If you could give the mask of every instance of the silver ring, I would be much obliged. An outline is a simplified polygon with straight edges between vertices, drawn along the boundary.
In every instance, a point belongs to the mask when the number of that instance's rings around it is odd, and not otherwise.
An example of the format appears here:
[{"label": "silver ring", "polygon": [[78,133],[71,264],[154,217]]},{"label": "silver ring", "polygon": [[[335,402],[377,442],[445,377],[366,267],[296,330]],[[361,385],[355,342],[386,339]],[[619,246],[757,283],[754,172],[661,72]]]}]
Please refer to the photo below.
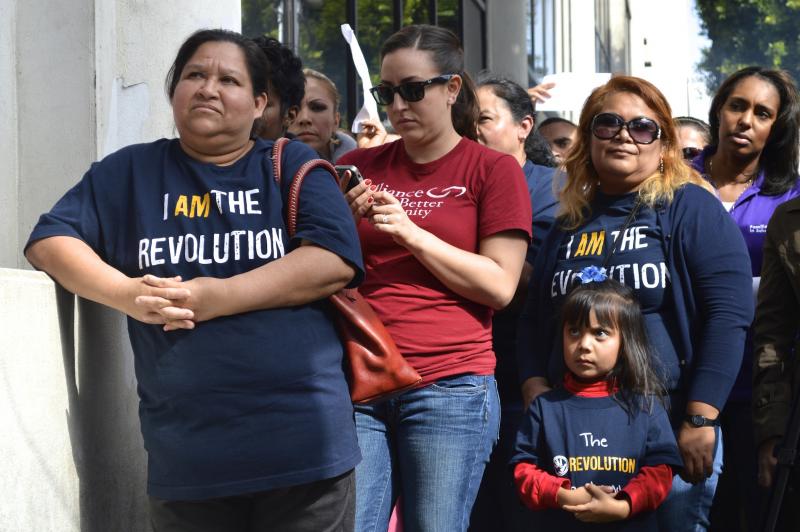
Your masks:
[{"label": "silver ring", "polygon": [[383,224],[387,224],[388,222],[388,215],[384,214],[382,216],[382,222]]}]

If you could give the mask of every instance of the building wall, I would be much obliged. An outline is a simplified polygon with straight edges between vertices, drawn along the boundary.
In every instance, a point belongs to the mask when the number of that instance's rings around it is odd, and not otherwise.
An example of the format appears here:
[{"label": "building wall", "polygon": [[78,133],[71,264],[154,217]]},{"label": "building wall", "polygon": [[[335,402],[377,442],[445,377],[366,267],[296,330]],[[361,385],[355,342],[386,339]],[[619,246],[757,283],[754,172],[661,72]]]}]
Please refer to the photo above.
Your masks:
[{"label": "building wall", "polygon": [[145,492],[146,459],[139,429],[135,379],[124,319],[119,313],[75,297],[59,288],[44,274],[30,271],[21,249],[39,215],[50,207],[87,170],[91,162],[123,146],[174,135],[170,109],[163,91],[163,80],[181,41],[198,27],[240,28],[240,1],[180,0],[169,2],[143,2],[135,0],[74,0],[70,2],[32,2],[21,0],[0,0],[0,213],[0,319],[4,340],[0,356],[0,422],[5,434],[0,440],[0,491],[6,498],[0,506],[0,531],[140,532],[148,529]]}]

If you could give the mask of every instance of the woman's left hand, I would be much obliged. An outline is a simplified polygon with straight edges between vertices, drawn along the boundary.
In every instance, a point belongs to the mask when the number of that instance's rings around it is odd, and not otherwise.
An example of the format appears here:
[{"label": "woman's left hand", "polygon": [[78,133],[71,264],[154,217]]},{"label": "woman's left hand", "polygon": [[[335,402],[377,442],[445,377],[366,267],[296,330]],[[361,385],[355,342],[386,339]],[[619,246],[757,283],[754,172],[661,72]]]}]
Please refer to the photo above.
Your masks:
[{"label": "woman's left hand", "polygon": [[375,202],[370,212],[369,221],[377,230],[391,235],[396,243],[405,247],[410,246],[422,236],[423,230],[409,219],[404,209],[396,198],[390,193],[383,191],[375,192],[373,196]]},{"label": "woman's left hand", "polygon": [[[192,320],[178,320],[168,321],[164,326],[164,331],[171,331],[181,329],[193,329],[196,323],[209,320],[224,314],[219,305],[226,300],[224,293],[224,280],[210,277],[198,277],[191,280],[182,282],[169,278],[162,278],[147,274],[143,279],[145,283],[153,287],[166,288],[184,288],[189,290],[189,297],[178,301],[172,301],[172,306],[192,310],[194,316]],[[137,300],[137,304],[146,302],[143,298],[147,296],[140,296]]]},{"label": "woman's left hand", "polygon": [[695,484],[711,476],[713,468],[713,456],[716,440],[715,427],[694,427],[684,421],[678,434],[678,446],[685,465],[680,475],[685,481]]}]

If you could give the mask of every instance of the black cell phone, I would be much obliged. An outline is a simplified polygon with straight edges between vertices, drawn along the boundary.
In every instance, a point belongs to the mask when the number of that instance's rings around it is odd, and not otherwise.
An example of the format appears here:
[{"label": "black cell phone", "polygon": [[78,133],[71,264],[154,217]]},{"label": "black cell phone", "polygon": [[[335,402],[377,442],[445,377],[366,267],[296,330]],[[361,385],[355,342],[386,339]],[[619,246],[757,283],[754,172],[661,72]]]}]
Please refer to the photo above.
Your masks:
[{"label": "black cell phone", "polygon": [[335,168],[341,182],[344,177],[345,172],[348,171],[350,172],[350,178],[343,192],[347,192],[359,184],[359,183],[364,181],[363,177],[360,173],[357,167],[353,165],[336,165]]}]

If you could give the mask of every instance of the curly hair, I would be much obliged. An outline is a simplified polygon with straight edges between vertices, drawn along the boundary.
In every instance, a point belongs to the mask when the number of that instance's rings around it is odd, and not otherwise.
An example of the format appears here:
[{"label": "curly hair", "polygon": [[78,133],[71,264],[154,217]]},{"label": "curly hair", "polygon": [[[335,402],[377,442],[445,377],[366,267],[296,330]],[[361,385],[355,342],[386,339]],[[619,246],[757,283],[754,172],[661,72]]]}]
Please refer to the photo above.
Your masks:
[{"label": "curly hair", "polygon": [[269,91],[278,96],[280,100],[280,117],[285,118],[288,111],[291,107],[299,107],[304,96],[305,86],[305,78],[301,59],[294,54],[291,49],[272,37],[259,36],[252,39],[266,56],[268,64],[267,78]]}]

